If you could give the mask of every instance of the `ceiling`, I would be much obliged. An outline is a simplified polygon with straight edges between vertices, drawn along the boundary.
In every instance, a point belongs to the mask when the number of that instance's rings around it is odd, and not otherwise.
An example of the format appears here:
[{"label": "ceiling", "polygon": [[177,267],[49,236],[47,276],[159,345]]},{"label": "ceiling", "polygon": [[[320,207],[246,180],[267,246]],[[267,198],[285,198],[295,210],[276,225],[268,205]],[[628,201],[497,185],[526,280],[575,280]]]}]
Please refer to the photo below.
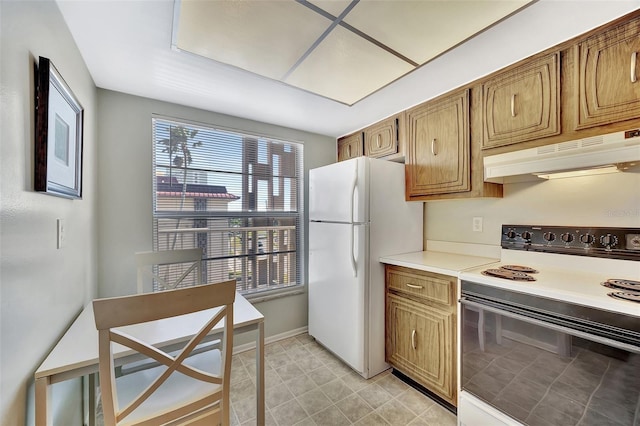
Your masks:
[{"label": "ceiling", "polygon": [[170,0],[56,0],[65,20],[97,87],[335,137],[344,135],[494,71],[638,8],[637,0],[600,1],[594,0],[538,0],[528,5],[529,0],[313,0],[220,0],[216,1]]},{"label": "ceiling", "polygon": [[[267,1],[243,0],[225,1],[176,0],[173,43],[178,49],[196,54],[258,74],[346,104],[351,105],[467,39],[532,1],[530,0],[498,1],[494,0],[454,1],[307,0]],[[451,25],[462,21],[465,25]]]}]

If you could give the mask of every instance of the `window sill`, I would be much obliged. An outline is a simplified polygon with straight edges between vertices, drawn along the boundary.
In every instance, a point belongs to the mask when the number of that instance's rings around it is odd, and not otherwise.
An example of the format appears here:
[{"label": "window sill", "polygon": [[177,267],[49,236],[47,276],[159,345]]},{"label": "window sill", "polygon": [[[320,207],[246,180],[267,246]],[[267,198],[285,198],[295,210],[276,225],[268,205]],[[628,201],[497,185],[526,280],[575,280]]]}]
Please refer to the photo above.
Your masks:
[{"label": "window sill", "polygon": [[289,288],[280,290],[273,290],[266,292],[243,295],[250,303],[254,304],[268,301],[280,298],[303,294],[306,293],[305,287],[301,285],[293,288]]}]

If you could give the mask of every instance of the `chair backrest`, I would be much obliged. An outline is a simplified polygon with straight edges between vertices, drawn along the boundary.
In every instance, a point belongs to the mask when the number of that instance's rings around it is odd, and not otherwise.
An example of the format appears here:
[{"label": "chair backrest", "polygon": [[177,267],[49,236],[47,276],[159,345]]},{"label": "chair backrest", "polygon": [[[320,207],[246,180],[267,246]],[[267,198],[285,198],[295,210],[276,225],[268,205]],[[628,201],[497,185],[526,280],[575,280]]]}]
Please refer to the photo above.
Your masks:
[{"label": "chair backrest", "polygon": [[[211,419],[220,419],[223,425],[229,424],[229,386],[233,340],[233,305],[236,293],[236,281],[229,281],[159,292],[93,300],[93,306],[96,326],[99,338],[99,370],[105,426],[117,425],[124,421],[128,424],[163,424],[172,422],[176,424],[206,418],[205,424],[214,424]],[[176,355],[171,355],[136,336],[129,335],[121,327],[201,312],[206,311],[206,323],[190,339]],[[112,343],[123,345],[134,351],[159,362],[161,366],[116,378]],[[189,357],[190,353],[220,321],[224,323],[220,349]],[[216,369],[210,360],[215,355]],[[128,328],[132,334],[135,328]],[[199,364],[197,357],[203,357]]]},{"label": "chair backrest", "polygon": [[203,252],[201,248],[195,248],[193,249],[187,249],[141,252],[135,253],[137,268],[137,289],[138,293],[145,293],[153,291],[153,281],[155,280],[158,285],[158,290],[167,290],[185,286],[185,279],[188,277],[194,277],[193,281],[194,285],[198,285],[202,284],[202,258]]}]

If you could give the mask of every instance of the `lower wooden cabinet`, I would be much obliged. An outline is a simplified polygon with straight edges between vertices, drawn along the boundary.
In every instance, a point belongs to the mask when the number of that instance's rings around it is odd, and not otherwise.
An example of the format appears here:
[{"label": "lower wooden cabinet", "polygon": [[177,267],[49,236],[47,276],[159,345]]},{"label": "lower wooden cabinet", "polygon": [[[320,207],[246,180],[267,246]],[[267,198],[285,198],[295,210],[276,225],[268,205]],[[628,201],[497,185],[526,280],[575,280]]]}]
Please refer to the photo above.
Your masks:
[{"label": "lower wooden cabinet", "polygon": [[386,361],[399,371],[455,406],[457,405],[456,335],[456,310],[455,299],[456,278],[447,276],[393,266],[386,266]]}]

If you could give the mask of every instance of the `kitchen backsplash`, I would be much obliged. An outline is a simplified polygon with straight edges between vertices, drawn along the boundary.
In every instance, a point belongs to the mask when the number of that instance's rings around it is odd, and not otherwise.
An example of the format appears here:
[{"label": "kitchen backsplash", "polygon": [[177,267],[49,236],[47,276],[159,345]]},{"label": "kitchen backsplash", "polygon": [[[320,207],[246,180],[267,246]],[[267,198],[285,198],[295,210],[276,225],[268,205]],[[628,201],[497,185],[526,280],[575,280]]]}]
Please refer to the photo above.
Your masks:
[{"label": "kitchen backsplash", "polygon": [[[491,198],[429,202],[425,202],[425,241],[430,240],[500,245],[500,231],[502,224],[519,223],[549,225],[562,225],[616,227],[640,227],[640,173],[614,173],[605,175],[522,182],[504,184],[504,198]],[[482,232],[473,231],[474,218],[482,217]]]}]

